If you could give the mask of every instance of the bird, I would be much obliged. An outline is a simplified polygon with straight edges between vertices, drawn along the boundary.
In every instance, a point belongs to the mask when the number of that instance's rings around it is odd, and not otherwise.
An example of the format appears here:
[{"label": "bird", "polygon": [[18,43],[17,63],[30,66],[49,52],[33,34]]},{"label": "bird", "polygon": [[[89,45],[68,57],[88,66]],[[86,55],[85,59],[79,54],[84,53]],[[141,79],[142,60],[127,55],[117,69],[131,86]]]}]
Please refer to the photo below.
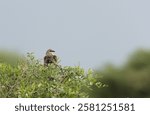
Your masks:
[{"label": "bird", "polygon": [[48,66],[48,64],[55,64],[56,66],[57,62],[57,57],[54,53],[55,51],[51,49],[49,49],[46,51],[46,55],[44,57],[44,66]]},{"label": "bird", "polygon": [[[65,76],[63,69],[61,66],[61,65],[58,64],[58,59],[54,52],[56,52],[54,50],[50,49],[49,48],[46,52],[46,55],[44,57],[44,66],[48,66],[48,64],[53,64],[60,69],[62,76],[62,78],[61,83],[65,82],[65,81],[67,78],[67,76]],[[49,81],[53,81],[54,79],[55,78],[50,76],[48,77]]]}]

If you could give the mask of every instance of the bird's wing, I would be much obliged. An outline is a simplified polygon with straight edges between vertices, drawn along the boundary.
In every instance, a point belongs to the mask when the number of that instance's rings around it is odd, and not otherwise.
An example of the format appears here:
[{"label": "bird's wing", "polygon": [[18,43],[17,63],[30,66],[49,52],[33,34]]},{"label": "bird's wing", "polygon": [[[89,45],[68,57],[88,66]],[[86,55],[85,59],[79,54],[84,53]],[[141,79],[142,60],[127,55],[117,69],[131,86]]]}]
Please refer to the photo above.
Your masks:
[{"label": "bird's wing", "polygon": [[57,61],[57,56],[55,55],[53,55],[53,58],[56,63]]}]

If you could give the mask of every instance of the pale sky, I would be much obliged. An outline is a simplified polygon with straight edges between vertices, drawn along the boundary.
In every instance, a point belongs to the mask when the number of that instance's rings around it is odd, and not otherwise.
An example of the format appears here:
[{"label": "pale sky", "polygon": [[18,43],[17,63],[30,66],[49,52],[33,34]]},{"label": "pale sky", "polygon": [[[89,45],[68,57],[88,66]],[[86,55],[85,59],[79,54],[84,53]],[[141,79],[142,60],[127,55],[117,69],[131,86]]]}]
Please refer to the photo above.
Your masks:
[{"label": "pale sky", "polygon": [[140,47],[150,48],[150,0],[0,0],[0,48],[12,49],[16,49],[21,52],[25,54],[27,52],[34,52],[38,59],[42,59],[45,54],[45,51],[49,48],[55,50],[57,55],[60,57],[62,65],[74,66],[75,65],[80,65],[85,68],[95,68],[102,65],[107,62],[111,62],[117,64],[121,64],[127,57],[129,53]]}]

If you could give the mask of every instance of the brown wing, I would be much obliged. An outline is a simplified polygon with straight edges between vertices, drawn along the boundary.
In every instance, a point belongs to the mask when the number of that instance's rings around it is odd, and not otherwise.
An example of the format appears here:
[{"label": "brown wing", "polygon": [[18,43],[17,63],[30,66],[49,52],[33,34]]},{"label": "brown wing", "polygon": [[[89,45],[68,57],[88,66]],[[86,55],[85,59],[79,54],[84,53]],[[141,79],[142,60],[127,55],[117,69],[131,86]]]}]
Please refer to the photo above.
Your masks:
[{"label": "brown wing", "polygon": [[51,63],[53,63],[53,57],[51,56],[45,56],[44,59],[44,65],[46,66]]},{"label": "brown wing", "polygon": [[53,59],[57,64],[57,56],[55,55],[53,55]]}]

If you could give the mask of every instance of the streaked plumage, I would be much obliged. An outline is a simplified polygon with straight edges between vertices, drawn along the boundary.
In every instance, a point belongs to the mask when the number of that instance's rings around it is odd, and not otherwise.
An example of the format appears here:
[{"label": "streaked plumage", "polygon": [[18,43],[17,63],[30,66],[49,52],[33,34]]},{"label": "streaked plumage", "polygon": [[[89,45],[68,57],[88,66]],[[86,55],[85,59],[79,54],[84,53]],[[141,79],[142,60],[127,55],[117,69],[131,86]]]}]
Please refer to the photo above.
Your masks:
[{"label": "streaked plumage", "polygon": [[57,57],[54,53],[55,51],[51,49],[49,49],[46,51],[46,55],[44,57],[44,65],[47,66],[48,64],[52,64],[52,63],[56,64],[57,62]]}]

